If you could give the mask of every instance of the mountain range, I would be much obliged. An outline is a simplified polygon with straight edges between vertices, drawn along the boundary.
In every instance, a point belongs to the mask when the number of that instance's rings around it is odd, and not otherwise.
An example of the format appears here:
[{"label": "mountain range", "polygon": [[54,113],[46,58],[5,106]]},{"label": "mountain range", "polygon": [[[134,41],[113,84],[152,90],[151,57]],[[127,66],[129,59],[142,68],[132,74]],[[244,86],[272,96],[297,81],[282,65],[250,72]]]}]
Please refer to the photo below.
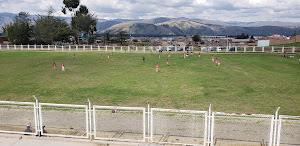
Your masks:
[{"label": "mountain range", "polygon": [[[112,20],[98,19],[97,29],[99,34],[108,31],[113,34],[116,34],[120,31],[125,31],[129,34],[133,36],[169,36],[192,35],[196,34],[203,35],[224,35],[235,36],[242,33],[247,34],[251,36],[269,36],[275,34],[285,35],[288,36],[292,35],[300,30],[300,23],[273,21],[240,22],[226,22],[214,20],[200,19],[179,18],[175,18],[159,17],[160,18],[146,19],[116,19]],[[7,13],[0,13],[0,27],[5,25],[12,21],[17,14]],[[65,17],[60,17],[69,22],[71,18]],[[3,30],[1,28],[0,32]],[[35,16],[31,16],[34,18]]]}]

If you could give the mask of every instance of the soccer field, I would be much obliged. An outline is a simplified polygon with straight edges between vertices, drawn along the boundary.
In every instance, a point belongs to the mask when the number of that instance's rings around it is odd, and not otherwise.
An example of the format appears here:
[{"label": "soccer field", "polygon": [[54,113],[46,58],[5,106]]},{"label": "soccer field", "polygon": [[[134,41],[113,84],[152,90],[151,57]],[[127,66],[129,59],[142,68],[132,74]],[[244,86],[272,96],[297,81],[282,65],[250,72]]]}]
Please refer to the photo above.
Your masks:
[{"label": "soccer field", "polygon": [[[83,104],[87,104],[87,98],[90,98],[91,102],[96,105],[105,105],[145,107],[148,100],[152,107],[161,108],[169,108],[199,110],[208,110],[209,104],[212,104],[212,111],[263,114],[274,114],[276,108],[280,106],[280,114],[295,115],[300,115],[300,66],[298,61],[298,57],[292,58],[282,58],[281,54],[201,54],[200,59],[197,52],[185,59],[181,53],[176,54],[172,53],[170,58],[165,51],[159,60],[158,54],[128,53],[113,53],[113,57],[107,58],[107,52],[56,52],[47,51],[41,52],[13,51],[0,51],[0,62],[1,66],[0,75],[0,100],[19,101],[35,101],[32,95],[36,96],[40,102],[49,103]],[[212,55],[221,60],[221,66],[217,67],[211,60]],[[55,61],[58,70],[54,71],[52,65]],[[65,63],[65,72],[61,71],[61,64]],[[159,72],[154,71],[156,64],[159,64]],[[168,58],[170,66],[165,65]],[[142,59],[144,55],[146,62],[144,64]],[[74,53],[76,54],[76,59],[72,59]],[[99,59],[102,54],[103,60]]]}]

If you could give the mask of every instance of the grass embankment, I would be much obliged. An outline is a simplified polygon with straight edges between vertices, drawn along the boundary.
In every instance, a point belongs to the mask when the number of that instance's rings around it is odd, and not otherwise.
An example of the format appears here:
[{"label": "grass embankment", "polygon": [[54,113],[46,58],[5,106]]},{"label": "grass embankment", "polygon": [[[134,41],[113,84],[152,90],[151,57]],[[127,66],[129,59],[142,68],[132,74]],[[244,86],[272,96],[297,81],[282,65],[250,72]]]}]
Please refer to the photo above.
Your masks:
[{"label": "grass embankment", "polygon": [[[158,54],[128,53],[114,53],[113,58],[107,59],[106,52],[76,52],[76,59],[72,58],[74,52],[19,52],[0,51],[0,62],[1,66],[0,75],[0,100],[21,101],[34,101],[32,95],[36,95],[40,102],[75,104],[87,104],[87,97],[91,100],[94,105],[139,106],[145,107],[147,101],[150,101],[152,107],[163,108],[189,109],[200,110],[208,110],[209,103],[213,105],[213,111],[265,114],[273,114],[278,106],[282,107],[279,114],[300,115],[300,66],[297,58],[282,58],[281,55],[273,54],[214,54],[216,57],[221,59],[221,66],[217,67],[211,60],[211,54],[202,54],[200,59],[197,54],[183,60],[182,54],[171,54],[170,59],[164,53],[161,60],[158,59]],[[61,62],[65,63],[65,72],[61,72]],[[155,65],[160,64],[159,73],[155,73]],[[53,62],[57,63],[57,70],[53,71]],[[169,59],[170,65],[166,66],[166,59]],[[146,62],[141,61],[143,56],[145,56]],[[102,53],[103,61],[99,60]]]}]

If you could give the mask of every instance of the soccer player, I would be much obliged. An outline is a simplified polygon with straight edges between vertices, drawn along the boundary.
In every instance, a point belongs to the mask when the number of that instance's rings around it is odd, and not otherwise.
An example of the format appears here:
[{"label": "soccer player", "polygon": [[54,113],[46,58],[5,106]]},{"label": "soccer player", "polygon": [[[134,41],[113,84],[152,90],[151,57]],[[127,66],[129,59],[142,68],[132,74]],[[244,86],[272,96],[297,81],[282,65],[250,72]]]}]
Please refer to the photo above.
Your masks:
[{"label": "soccer player", "polygon": [[152,50],[150,51],[151,53],[152,56]]},{"label": "soccer player", "polygon": [[159,65],[157,63],[156,68],[156,72],[158,72]]},{"label": "soccer player", "polygon": [[75,54],[74,52],[73,59],[75,59]]},{"label": "soccer player", "polygon": [[159,59],[161,59],[161,55],[159,53]]},{"label": "soccer player", "polygon": [[54,62],[53,66],[54,72],[56,69],[56,64]]},{"label": "soccer player", "polygon": [[169,66],[169,63],[167,58],[166,63],[166,65]]},{"label": "soccer player", "polygon": [[168,54],[168,57],[170,57],[170,51]]},{"label": "soccer player", "polygon": [[212,62],[214,62],[214,56],[212,54]]},{"label": "soccer player", "polygon": [[107,53],[107,57],[109,60],[109,53]]},{"label": "soccer player", "polygon": [[218,60],[218,66],[220,66],[220,60]]},{"label": "soccer player", "polygon": [[186,54],[184,52],[184,58],[186,58]]},{"label": "soccer player", "polygon": [[200,51],[199,53],[199,59],[200,57]]},{"label": "soccer player", "polygon": [[62,71],[65,71],[64,67],[64,63],[62,63]]},{"label": "soccer player", "polygon": [[218,59],[216,58],[215,64],[217,67],[218,63]]},{"label": "soccer player", "polygon": [[143,55],[143,63],[145,63],[145,57]]}]

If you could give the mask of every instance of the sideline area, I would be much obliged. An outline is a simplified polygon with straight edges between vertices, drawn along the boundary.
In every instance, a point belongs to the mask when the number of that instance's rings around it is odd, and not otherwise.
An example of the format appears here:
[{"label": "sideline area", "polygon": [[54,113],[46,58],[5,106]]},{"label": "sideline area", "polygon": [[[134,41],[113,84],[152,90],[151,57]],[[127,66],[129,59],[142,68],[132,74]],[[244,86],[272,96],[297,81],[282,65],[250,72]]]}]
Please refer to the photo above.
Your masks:
[{"label": "sideline area", "polygon": [[[91,141],[86,139],[76,139],[68,138],[48,137],[40,137],[23,135],[13,134],[2,134],[1,132],[0,137],[0,145],[3,146],[28,146],[26,145],[35,146],[107,146],[105,145],[114,146],[145,146],[148,144],[140,143],[118,142],[110,141],[103,141],[95,140]],[[151,146],[155,146],[156,145],[150,144]]]}]

